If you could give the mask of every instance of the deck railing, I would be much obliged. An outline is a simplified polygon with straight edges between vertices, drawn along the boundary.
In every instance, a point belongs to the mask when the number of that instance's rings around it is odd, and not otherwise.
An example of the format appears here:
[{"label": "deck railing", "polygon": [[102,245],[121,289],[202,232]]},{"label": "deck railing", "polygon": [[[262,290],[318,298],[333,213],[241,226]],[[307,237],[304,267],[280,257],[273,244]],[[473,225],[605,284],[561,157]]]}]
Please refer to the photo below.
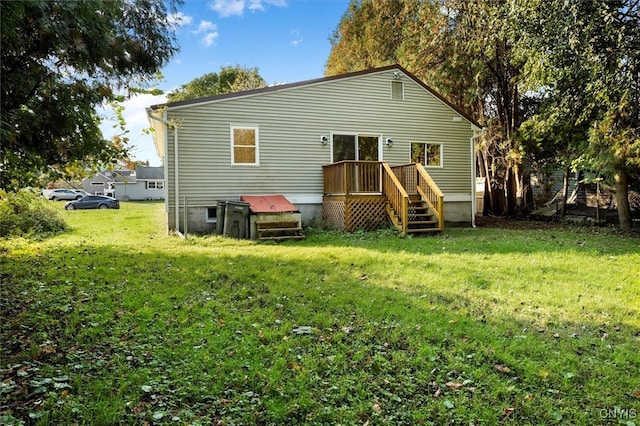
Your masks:
[{"label": "deck railing", "polygon": [[436,184],[420,163],[413,163],[405,165],[397,166],[391,168],[409,194],[419,194],[424,201],[427,202],[437,218],[439,229],[444,229],[444,196]]},{"label": "deck railing", "polygon": [[439,230],[444,230],[444,196],[422,165],[417,163],[391,167],[385,162],[344,160],[340,162],[323,166],[324,195],[377,194],[384,195],[388,201],[390,206],[397,215],[404,232],[408,231],[408,216],[410,195],[420,195],[421,199],[427,203],[437,218]]},{"label": "deck railing", "polygon": [[381,168],[382,163],[375,161],[360,161],[347,160],[336,163],[323,166],[324,194],[378,194],[382,193]]},{"label": "deck railing", "polygon": [[407,192],[404,188],[401,182],[392,170],[387,163],[383,163],[383,192],[393,210],[398,214],[400,220],[401,232],[407,233],[408,229],[408,216],[409,196]]},{"label": "deck railing", "polygon": [[420,194],[422,199],[426,201],[430,206],[438,220],[438,229],[444,230],[444,195],[431,177],[422,166],[419,162],[416,166],[418,173],[417,189]]}]

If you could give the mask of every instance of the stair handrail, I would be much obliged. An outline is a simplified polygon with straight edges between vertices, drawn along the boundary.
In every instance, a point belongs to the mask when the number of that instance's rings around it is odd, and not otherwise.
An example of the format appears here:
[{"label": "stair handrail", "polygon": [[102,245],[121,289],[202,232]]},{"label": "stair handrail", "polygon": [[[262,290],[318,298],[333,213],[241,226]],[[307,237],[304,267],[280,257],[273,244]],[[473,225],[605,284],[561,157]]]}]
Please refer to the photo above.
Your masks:
[{"label": "stair handrail", "polygon": [[399,215],[402,229],[400,231],[407,234],[408,228],[408,216],[409,196],[397,177],[386,162],[382,162],[383,177],[382,181],[383,193],[389,202],[392,209]]},{"label": "stair handrail", "polygon": [[439,230],[444,230],[444,195],[435,182],[420,163],[415,163],[418,178],[417,181],[417,191],[425,202],[427,202],[437,218]]}]

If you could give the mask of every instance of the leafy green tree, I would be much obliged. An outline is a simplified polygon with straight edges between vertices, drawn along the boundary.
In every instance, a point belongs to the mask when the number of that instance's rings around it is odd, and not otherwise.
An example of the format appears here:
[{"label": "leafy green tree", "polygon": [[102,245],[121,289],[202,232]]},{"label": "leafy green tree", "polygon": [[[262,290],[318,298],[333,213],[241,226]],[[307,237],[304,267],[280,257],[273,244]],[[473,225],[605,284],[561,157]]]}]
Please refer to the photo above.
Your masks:
[{"label": "leafy green tree", "polygon": [[[558,152],[576,152],[575,161],[581,158],[599,173],[609,178],[615,185],[620,226],[625,230],[632,226],[628,193],[628,177],[640,169],[640,2],[625,0],[585,0],[578,2],[535,2],[535,22],[545,30],[539,31],[532,27],[527,29],[529,54],[536,57],[537,67],[531,70],[532,78],[536,79],[546,95],[537,121],[546,122],[545,129],[553,129],[547,136],[547,144],[561,140],[565,149]],[[575,137],[567,137],[566,131],[571,131]]]},{"label": "leafy green tree", "polygon": [[10,189],[32,183],[40,173],[55,167],[62,169],[67,163],[88,158],[105,162],[126,154],[123,149],[104,140],[99,129],[99,119],[95,107],[118,97],[114,94],[131,92],[136,87],[144,87],[177,50],[173,26],[167,18],[168,12],[174,12],[181,0],[94,0],[76,1],[54,0],[26,0],[1,2],[1,110],[0,187]]},{"label": "leafy green tree", "polygon": [[240,91],[266,87],[266,81],[261,77],[257,68],[244,68],[239,66],[229,67],[222,67],[219,73],[209,73],[194,79],[188,83],[173,91],[168,93],[168,101],[172,102]]},{"label": "leafy green tree", "polygon": [[525,203],[525,192],[522,149],[515,138],[516,131],[534,102],[523,92],[523,68],[527,60],[517,53],[517,34],[513,25],[521,15],[520,9],[504,1],[492,2],[487,1],[469,2],[465,0],[417,1],[388,1],[354,0],[350,4],[332,38],[332,50],[324,73],[330,74],[383,65],[395,62],[399,63],[445,96],[465,112],[489,128],[478,149],[480,169],[490,182],[489,190],[492,212],[499,214],[523,208]]},{"label": "leafy green tree", "polygon": [[368,0],[351,0],[348,8],[330,39],[332,47],[325,69],[325,75],[333,75],[398,63],[398,51],[403,42],[405,22],[416,19],[419,3],[389,0],[372,1]]}]

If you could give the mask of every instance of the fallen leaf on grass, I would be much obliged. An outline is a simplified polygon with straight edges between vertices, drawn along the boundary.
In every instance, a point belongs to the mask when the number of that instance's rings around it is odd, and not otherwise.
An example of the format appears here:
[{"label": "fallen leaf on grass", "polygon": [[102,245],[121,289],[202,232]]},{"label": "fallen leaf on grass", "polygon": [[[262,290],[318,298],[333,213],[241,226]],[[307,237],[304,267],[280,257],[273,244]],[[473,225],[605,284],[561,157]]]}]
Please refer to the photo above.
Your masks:
[{"label": "fallen leaf on grass", "polygon": [[448,382],[445,384],[448,388],[453,389],[460,389],[464,386],[462,383],[452,382]]},{"label": "fallen leaf on grass", "polygon": [[512,370],[508,367],[500,364],[496,364],[494,367],[494,369],[498,372],[507,374],[512,372]]},{"label": "fallen leaf on grass", "polygon": [[504,417],[503,418],[503,423],[515,410],[515,409],[511,407],[505,407],[503,410]]},{"label": "fallen leaf on grass", "polygon": [[358,278],[361,280],[367,280],[368,278],[367,274],[363,274]]},{"label": "fallen leaf on grass", "polygon": [[151,405],[146,402],[139,402],[133,409],[133,413],[135,414],[139,414],[145,411],[148,405]]},{"label": "fallen leaf on grass", "polygon": [[295,371],[300,371],[304,369],[304,367],[303,366],[299,364],[294,362],[291,362],[287,364],[287,366],[288,368]]},{"label": "fallen leaf on grass", "polygon": [[633,392],[633,396],[637,399],[640,399],[640,391],[638,390],[634,390]]},{"label": "fallen leaf on grass", "polygon": [[439,397],[441,394],[441,390],[437,382],[436,381],[432,381],[430,384],[430,386],[434,389],[433,396],[435,398]]}]

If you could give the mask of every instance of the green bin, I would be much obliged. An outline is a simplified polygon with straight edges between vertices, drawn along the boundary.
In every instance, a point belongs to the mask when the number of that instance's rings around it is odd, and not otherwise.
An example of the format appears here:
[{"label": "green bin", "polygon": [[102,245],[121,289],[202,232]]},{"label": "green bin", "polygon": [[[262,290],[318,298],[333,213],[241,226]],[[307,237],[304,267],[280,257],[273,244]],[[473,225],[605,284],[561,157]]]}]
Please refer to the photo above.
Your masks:
[{"label": "green bin", "polygon": [[249,239],[249,221],[250,203],[235,201],[227,201],[224,214],[224,236],[237,238],[238,239]]},{"label": "green bin", "polygon": [[217,235],[223,235],[224,229],[225,215],[226,205],[226,201],[218,201],[217,203],[216,214],[216,231]]}]

